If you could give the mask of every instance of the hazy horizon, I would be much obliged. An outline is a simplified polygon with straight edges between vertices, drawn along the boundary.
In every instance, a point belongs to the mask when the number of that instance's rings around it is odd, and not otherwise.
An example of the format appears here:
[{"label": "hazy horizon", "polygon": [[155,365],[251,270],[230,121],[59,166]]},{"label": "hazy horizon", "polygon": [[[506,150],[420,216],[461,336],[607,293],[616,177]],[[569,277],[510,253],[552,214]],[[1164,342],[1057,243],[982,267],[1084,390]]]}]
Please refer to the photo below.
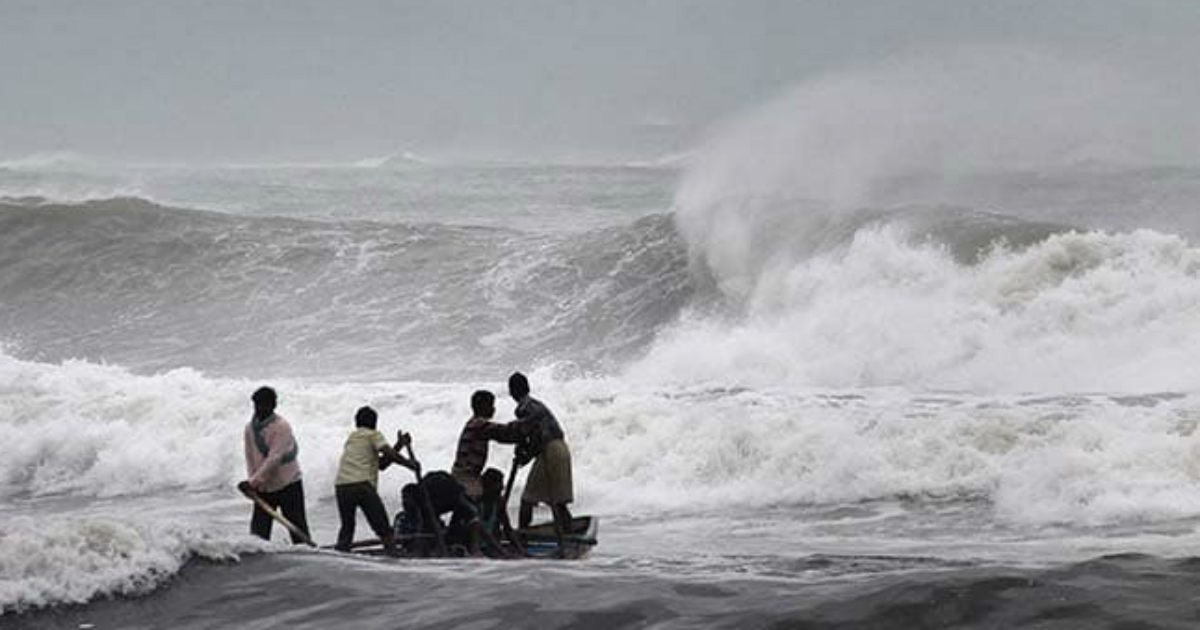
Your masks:
[{"label": "hazy horizon", "polygon": [[581,161],[656,157],[689,148],[718,123],[816,78],[954,47],[993,46],[1039,51],[1119,66],[1146,81],[1174,87],[1181,102],[1195,102],[1194,73],[1200,46],[1191,39],[1200,24],[1200,6],[1176,3],[1093,2],[1082,8],[1068,2],[975,3],[934,0],[870,7],[832,2],[627,2],[605,3],[523,1],[500,6],[467,2],[211,3],[129,1],[82,4],[17,0],[0,4],[0,66],[9,80],[0,83],[0,159],[63,151],[110,159],[195,162],[346,161],[410,152],[445,159],[560,159]]}]

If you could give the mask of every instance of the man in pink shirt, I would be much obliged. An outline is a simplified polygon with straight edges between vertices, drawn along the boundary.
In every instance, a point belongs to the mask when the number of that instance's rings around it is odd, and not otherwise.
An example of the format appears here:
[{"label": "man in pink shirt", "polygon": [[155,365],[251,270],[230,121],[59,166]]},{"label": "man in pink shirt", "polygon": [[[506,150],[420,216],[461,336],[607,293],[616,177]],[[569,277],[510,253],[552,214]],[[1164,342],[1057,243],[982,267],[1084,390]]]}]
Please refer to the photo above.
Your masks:
[{"label": "man in pink shirt", "polygon": [[[289,423],[275,412],[278,397],[271,387],[261,387],[252,394],[254,413],[244,432],[245,454],[248,478],[247,482],[269,505],[280,509],[284,517],[308,535],[300,467],[297,460],[298,446]],[[251,521],[251,533],[269,541],[272,527],[272,517],[256,504]],[[298,544],[306,542],[292,533],[292,542]]]}]

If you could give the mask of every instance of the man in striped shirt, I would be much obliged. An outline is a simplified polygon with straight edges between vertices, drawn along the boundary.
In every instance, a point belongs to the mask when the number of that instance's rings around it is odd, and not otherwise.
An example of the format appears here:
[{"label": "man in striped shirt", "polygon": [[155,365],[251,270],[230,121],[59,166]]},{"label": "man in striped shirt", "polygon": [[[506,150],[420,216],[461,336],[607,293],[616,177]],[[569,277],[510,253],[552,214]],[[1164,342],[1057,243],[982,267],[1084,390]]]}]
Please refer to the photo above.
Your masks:
[{"label": "man in striped shirt", "polygon": [[468,496],[477,502],[482,494],[481,476],[486,465],[489,451],[489,441],[504,443],[518,443],[523,441],[524,436],[520,428],[511,423],[505,424],[490,422],[495,413],[495,396],[490,392],[481,390],[474,392],[471,398],[472,418],[468,420],[461,433],[451,474],[466,490]]}]

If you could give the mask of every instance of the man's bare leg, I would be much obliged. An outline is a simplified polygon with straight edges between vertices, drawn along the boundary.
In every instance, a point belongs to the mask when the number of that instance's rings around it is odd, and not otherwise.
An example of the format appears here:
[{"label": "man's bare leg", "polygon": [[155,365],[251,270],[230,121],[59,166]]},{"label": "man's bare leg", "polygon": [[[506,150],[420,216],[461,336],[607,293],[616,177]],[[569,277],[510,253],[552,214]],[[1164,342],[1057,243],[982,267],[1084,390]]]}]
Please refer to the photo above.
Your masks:
[{"label": "man's bare leg", "polygon": [[383,545],[385,555],[392,557],[396,557],[400,556],[396,541],[393,533],[389,532],[387,534],[379,536]]},{"label": "man's bare leg", "polygon": [[571,533],[572,521],[571,514],[564,503],[558,503],[551,506],[557,545],[556,557],[563,557],[565,554],[565,536]]},{"label": "man's bare leg", "polygon": [[533,512],[535,504],[522,501],[519,508],[519,512],[518,529],[524,529],[530,526],[532,522]]}]

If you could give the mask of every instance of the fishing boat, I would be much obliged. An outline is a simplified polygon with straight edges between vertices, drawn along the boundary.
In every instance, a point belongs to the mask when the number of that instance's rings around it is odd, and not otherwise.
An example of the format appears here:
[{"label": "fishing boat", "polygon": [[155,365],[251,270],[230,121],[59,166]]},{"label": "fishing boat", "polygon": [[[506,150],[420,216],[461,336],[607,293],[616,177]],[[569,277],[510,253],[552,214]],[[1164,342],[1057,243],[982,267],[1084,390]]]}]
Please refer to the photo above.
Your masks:
[{"label": "fishing boat", "polygon": [[[564,535],[562,548],[560,549],[553,522],[545,522],[516,530],[516,534],[524,543],[525,557],[551,559],[582,559],[598,544],[598,518],[586,515],[573,517],[569,532]],[[318,547],[307,534],[298,528],[285,517],[279,508],[269,505],[245,481],[237,486],[242,493],[304,543],[314,547]],[[420,546],[431,547],[436,536],[428,533],[408,533],[395,536],[400,549],[410,549]],[[383,544],[378,538],[352,543],[350,552],[363,555],[384,555]],[[466,548],[459,545],[450,545],[446,550],[451,557],[464,557],[468,555]],[[501,542],[504,550],[517,557],[521,556],[506,539]],[[333,545],[325,545],[320,549],[334,549]],[[443,524],[438,530],[445,529]]]},{"label": "fishing boat", "polygon": [[[525,543],[526,557],[540,559],[560,559],[573,560],[585,558],[598,543],[598,518],[591,516],[577,516],[572,519],[571,532],[565,535],[563,548],[560,554],[553,522],[539,523],[523,529],[519,529],[515,532]],[[377,538],[354,542],[351,546],[351,552],[359,555],[382,556],[384,552],[381,541]],[[425,533],[397,535],[397,544],[402,549],[410,549],[425,541],[431,548],[434,535]],[[449,545],[448,552],[451,557],[465,557],[469,554],[463,545]],[[514,551],[511,544],[504,540],[502,544],[506,551]],[[333,549],[333,546],[323,546],[322,549]]]},{"label": "fishing boat", "polygon": [[579,559],[585,557],[598,543],[598,518],[590,516],[580,516],[572,519],[570,534],[564,535],[564,547],[561,553],[556,555],[559,549],[553,522],[542,523],[518,530],[517,534],[525,541],[526,550],[531,557],[557,557],[563,559]]}]

